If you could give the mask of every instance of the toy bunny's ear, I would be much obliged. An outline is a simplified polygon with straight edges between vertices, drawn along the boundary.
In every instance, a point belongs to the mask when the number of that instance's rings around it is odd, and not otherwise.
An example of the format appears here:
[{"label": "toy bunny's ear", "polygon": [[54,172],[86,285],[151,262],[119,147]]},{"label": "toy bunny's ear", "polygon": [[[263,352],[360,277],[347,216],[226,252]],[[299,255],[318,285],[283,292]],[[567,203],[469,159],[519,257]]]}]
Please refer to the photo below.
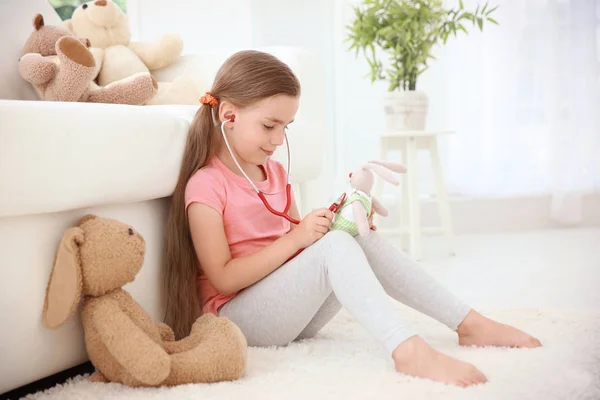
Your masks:
[{"label": "toy bunny's ear", "polygon": [[380,165],[394,172],[399,173],[404,173],[406,172],[406,168],[403,164],[395,162],[385,161],[379,161],[371,160],[370,163]]},{"label": "toy bunny's ear", "polygon": [[389,170],[377,164],[372,163],[368,162],[362,167],[365,169],[369,169],[374,171],[375,172],[384,179],[389,182],[395,185],[399,185],[399,183],[392,174]]},{"label": "toy bunny's ear", "polygon": [[79,302],[82,290],[82,277],[79,253],[79,245],[84,241],[84,233],[82,228],[74,227],[69,229],[64,233],[58,248],[54,264],[47,287],[44,306],[44,322],[47,327],[51,329],[57,328],[65,322],[74,312]]},{"label": "toy bunny's ear", "polygon": [[36,31],[38,31],[43,25],[44,27],[44,20],[42,15],[40,14],[36,14],[33,20],[33,25]]}]

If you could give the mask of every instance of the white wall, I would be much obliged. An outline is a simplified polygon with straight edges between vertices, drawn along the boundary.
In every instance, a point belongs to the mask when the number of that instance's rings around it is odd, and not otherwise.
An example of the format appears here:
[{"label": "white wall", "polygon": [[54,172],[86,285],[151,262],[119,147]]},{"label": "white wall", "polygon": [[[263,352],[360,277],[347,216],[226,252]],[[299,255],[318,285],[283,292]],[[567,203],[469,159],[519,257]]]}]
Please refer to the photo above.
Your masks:
[{"label": "white wall", "polygon": [[244,48],[252,46],[252,0],[221,0],[217,1],[201,0],[173,0],[167,2],[163,0],[128,0],[128,12],[131,23],[133,40],[151,40],[166,32],[173,32],[179,34],[184,42],[184,53],[212,52],[224,48]]}]

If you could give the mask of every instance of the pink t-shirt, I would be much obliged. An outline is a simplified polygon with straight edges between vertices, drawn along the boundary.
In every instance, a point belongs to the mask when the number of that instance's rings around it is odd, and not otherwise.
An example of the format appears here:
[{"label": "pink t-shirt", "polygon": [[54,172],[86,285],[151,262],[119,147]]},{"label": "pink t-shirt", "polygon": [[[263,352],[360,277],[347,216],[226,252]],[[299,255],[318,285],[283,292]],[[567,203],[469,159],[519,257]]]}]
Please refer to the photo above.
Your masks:
[{"label": "pink t-shirt", "polygon": [[[247,180],[242,176],[235,174],[216,157],[212,157],[206,166],[197,171],[186,184],[185,199],[186,214],[189,205],[193,202],[199,202],[214,208],[222,217],[226,236],[232,257],[236,258],[249,255],[268,245],[285,234],[290,230],[290,222],[269,212]],[[268,160],[264,166],[267,180],[254,183],[262,191],[268,193],[282,192],[276,195],[266,195],[267,200],[275,210],[284,210],[286,202],[285,186],[287,182],[287,175],[283,166],[278,161]],[[197,284],[201,298],[201,306],[204,313],[209,312],[217,315],[220,307],[238,294],[236,293],[225,296],[219,294],[205,275],[199,274]]]}]

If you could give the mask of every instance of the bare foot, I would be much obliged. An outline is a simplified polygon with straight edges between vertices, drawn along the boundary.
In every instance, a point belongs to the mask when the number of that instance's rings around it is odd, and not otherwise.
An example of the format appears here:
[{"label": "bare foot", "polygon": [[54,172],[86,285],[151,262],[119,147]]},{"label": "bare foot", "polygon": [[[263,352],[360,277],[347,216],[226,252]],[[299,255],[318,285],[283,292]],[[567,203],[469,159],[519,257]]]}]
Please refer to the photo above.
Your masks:
[{"label": "bare foot", "polygon": [[459,344],[463,346],[491,346],[527,348],[533,348],[542,346],[540,341],[526,333],[511,326],[494,321],[483,316],[475,311],[471,311],[459,326],[457,330],[459,337]]},{"label": "bare foot", "polygon": [[394,351],[392,355],[395,362],[396,371],[412,376],[429,379],[458,386],[465,387],[475,384],[487,382],[487,378],[474,366],[445,355],[432,348],[421,338],[417,336],[413,336],[399,345]]}]

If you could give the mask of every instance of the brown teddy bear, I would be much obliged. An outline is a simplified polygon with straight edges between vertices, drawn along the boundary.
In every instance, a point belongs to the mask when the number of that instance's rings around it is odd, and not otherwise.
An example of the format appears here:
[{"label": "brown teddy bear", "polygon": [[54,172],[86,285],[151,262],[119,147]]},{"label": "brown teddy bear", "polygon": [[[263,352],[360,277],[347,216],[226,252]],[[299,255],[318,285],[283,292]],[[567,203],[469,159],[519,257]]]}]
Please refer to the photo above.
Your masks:
[{"label": "brown teddy bear", "polygon": [[157,83],[149,73],[139,74],[128,79],[117,81],[105,87],[99,87],[94,81],[101,67],[101,57],[96,58],[88,48],[91,44],[87,38],[78,37],[63,27],[53,26],[45,26],[42,14],[37,14],[33,21],[34,30],[25,43],[19,63],[19,72],[24,79],[31,83],[42,100],[53,101],[110,103],[137,105],[143,104],[157,94]]},{"label": "brown teddy bear", "polygon": [[135,387],[146,386],[168,386],[191,383],[205,383],[239,379],[244,374],[247,357],[247,342],[240,329],[228,319],[208,314],[199,317],[193,325],[190,335],[176,342],[173,332],[165,323],[154,323],[150,317],[122,286],[133,281],[142,266],[145,252],[145,242],[142,236],[130,226],[118,221],[93,215],[86,215],[80,221],[79,225],[66,230],[59,245],[47,288],[44,307],[44,324],[53,330],[63,324],[74,312],[83,294],[83,303],[81,314],[87,352],[96,370],[91,381],[116,382]]},{"label": "brown teddy bear", "polygon": [[[98,0],[87,2],[79,6],[73,13],[70,19],[63,22],[64,26],[78,36],[88,38],[91,43],[91,48],[103,58],[103,65],[98,77],[98,84],[103,86],[141,72],[149,73],[175,64],[179,59],[183,49],[183,42],[179,35],[167,32],[155,41],[131,41],[131,34],[128,20],[126,15],[119,6],[110,0]],[[196,83],[194,77],[182,75],[177,77],[171,82],[158,81],[158,93],[146,103],[150,105],[175,104],[187,104],[196,105],[202,93],[200,84]]]}]

